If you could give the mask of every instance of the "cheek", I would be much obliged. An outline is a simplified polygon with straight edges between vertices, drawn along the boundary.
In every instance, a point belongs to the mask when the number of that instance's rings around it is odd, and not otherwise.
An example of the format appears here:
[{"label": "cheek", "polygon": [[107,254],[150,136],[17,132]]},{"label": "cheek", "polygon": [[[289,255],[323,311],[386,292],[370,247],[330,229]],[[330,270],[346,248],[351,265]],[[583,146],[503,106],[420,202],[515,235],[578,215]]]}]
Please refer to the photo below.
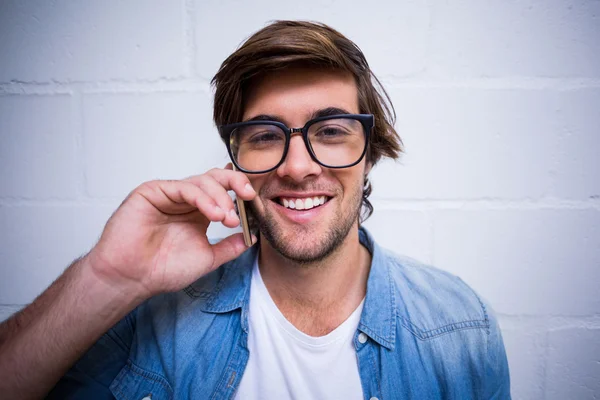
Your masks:
[{"label": "cheek", "polygon": [[263,198],[266,191],[265,189],[269,178],[269,174],[264,175],[247,175],[253,188],[257,194],[253,201],[254,206],[261,210],[263,209],[263,204],[266,200]]},{"label": "cheek", "polygon": [[260,195],[261,189],[265,186],[265,182],[267,178],[264,174],[258,175],[249,174],[245,176],[247,176],[249,180],[251,185],[256,192],[256,193]]},{"label": "cheek", "polygon": [[344,194],[344,198],[348,199],[353,199],[358,196],[362,196],[362,194],[364,183],[364,173],[365,175],[364,166],[360,164],[347,170],[347,174],[339,175],[338,179],[341,184],[343,188]]}]

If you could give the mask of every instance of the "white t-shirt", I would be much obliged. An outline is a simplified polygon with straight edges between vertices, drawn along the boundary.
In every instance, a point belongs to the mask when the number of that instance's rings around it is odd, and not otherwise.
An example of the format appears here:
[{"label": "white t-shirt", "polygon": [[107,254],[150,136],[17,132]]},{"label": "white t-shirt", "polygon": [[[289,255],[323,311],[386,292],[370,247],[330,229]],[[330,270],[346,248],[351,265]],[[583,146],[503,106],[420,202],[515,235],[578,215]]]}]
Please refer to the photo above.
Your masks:
[{"label": "white t-shirt", "polygon": [[257,259],[253,268],[249,309],[249,360],[235,397],[236,400],[273,399],[296,399],[300,400],[335,399],[363,399],[362,390],[353,340],[359,322],[364,300],[345,322],[328,334],[320,337],[312,337],[300,331],[289,322],[280,311],[270,296],[260,274]]}]

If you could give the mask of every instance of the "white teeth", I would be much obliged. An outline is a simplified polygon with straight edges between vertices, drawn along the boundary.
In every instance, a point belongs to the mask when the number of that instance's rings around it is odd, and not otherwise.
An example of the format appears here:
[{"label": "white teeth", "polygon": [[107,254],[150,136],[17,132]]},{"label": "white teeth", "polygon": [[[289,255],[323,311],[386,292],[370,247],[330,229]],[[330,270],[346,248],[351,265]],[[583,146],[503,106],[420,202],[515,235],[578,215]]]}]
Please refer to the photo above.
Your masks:
[{"label": "white teeth", "polygon": [[326,202],[326,196],[317,196],[311,197],[301,199],[297,198],[298,199],[281,198],[281,203],[284,207],[292,209],[303,210],[307,210],[322,205]]}]

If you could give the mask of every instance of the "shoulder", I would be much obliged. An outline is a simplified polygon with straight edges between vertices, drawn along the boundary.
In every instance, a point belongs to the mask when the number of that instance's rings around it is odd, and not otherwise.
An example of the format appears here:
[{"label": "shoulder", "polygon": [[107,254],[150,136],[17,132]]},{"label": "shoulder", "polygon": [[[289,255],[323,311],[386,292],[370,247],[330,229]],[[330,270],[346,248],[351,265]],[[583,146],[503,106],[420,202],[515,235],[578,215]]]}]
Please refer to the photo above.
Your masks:
[{"label": "shoulder", "polygon": [[508,365],[502,337],[496,317],[488,302],[459,277],[451,273],[408,257],[396,254],[373,244],[374,253],[372,270],[377,278],[377,304],[381,306],[374,315],[381,313],[389,296],[395,318],[385,318],[385,323],[392,319],[392,341],[399,350],[391,358],[392,362],[406,362],[406,354],[411,359],[421,359],[414,367],[424,366],[426,374],[435,369],[441,374],[450,374],[448,382],[472,382],[473,387],[479,387],[479,398],[510,398],[510,383]]},{"label": "shoulder", "polygon": [[423,339],[432,338],[455,330],[470,329],[482,329],[489,330],[491,310],[482,297],[459,277],[448,272],[406,256],[398,255],[382,248],[383,257],[386,262],[392,287],[396,297],[396,314],[404,326]]}]

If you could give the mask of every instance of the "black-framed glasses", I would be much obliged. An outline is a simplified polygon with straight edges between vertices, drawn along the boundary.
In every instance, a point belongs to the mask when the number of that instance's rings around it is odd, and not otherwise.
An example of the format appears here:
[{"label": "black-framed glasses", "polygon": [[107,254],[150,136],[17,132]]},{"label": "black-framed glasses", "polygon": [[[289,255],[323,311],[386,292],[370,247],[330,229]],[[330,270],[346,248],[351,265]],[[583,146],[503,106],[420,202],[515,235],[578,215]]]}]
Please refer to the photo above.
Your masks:
[{"label": "black-framed glasses", "polygon": [[310,120],[301,128],[290,128],[281,122],[273,121],[249,121],[230,124],[218,127],[219,133],[226,144],[230,156],[237,169],[243,172],[256,174],[269,172],[279,167],[284,161],[288,151],[291,138],[294,134],[301,134],[307,149],[312,159],[317,163],[327,168],[345,168],[353,166],[360,162],[366,153],[370,132],[374,125],[374,117],[370,114],[341,114],[321,117]]}]

